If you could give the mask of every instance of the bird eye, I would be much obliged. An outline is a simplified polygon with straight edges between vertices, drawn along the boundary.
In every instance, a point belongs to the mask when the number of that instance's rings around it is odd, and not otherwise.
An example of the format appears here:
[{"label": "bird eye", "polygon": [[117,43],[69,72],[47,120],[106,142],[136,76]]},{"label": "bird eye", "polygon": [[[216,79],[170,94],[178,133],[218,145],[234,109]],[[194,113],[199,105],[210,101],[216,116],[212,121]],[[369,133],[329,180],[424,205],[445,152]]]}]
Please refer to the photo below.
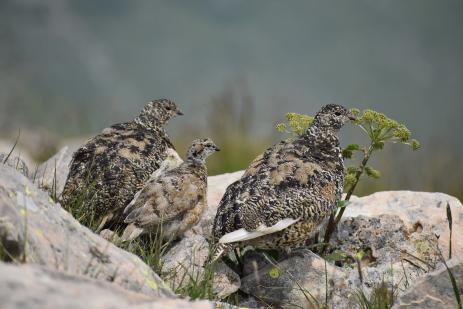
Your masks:
[{"label": "bird eye", "polygon": [[336,116],[340,116],[342,114],[339,112],[335,112],[335,113]]},{"label": "bird eye", "polygon": [[170,106],[166,106],[166,110],[171,110],[172,108]]}]

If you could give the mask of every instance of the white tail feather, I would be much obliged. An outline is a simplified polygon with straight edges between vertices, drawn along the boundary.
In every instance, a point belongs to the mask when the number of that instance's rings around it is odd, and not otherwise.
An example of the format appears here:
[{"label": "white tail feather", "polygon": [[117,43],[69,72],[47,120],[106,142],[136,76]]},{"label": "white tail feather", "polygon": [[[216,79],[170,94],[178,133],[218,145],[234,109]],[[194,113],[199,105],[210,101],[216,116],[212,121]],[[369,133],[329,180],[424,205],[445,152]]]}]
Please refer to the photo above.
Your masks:
[{"label": "white tail feather", "polygon": [[235,242],[248,240],[274,233],[282,230],[297,222],[299,219],[286,218],[281,220],[274,225],[268,227],[263,224],[259,226],[256,230],[252,231],[248,231],[243,228],[226,234],[220,238],[219,243],[225,244],[227,243],[231,243]]}]

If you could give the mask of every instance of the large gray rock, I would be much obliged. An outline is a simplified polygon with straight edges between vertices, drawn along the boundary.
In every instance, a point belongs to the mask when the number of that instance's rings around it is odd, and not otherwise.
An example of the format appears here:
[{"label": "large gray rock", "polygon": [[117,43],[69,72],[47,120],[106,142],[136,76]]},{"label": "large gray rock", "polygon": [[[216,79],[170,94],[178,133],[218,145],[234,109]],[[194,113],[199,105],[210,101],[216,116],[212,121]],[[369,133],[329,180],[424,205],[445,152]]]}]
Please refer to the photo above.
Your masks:
[{"label": "large gray rock", "polygon": [[[347,255],[351,261],[344,264],[353,266],[348,275],[347,285],[354,294],[359,288],[369,295],[374,288],[384,280],[393,284],[395,290],[404,290],[415,280],[436,267],[440,258],[437,248],[437,240],[434,234],[427,230],[408,230],[406,224],[396,215],[383,215],[376,217],[368,217],[362,216],[345,218],[340,224],[337,233],[332,242],[332,246]],[[360,258],[362,277],[360,277],[359,271],[355,258]]]},{"label": "large gray rock", "polygon": [[0,293],[1,307],[6,309],[25,308],[96,308],[128,308],[147,309],[151,308],[176,309],[190,308],[199,309],[211,309],[215,308],[213,303],[205,301],[189,302],[185,300],[164,298],[156,298],[126,290],[113,283],[95,280],[86,276],[72,275],[65,272],[55,271],[43,266],[33,265],[16,265],[0,263]]},{"label": "large gray rock", "polygon": [[[328,298],[329,305],[335,293],[340,293],[346,285],[345,281],[346,275],[343,270],[327,262],[307,249],[302,249],[291,254],[291,256],[275,265],[270,264],[247,276],[242,279],[242,283],[241,290],[264,302],[283,308],[293,308],[297,307],[308,308],[312,306],[318,308],[320,304],[325,304],[325,297]],[[347,302],[347,290],[344,298]]]},{"label": "large gray rock", "polygon": [[[162,271],[165,279],[174,291],[186,286],[193,280],[201,280],[205,274],[205,265],[209,252],[209,245],[206,239],[202,236],[188,233],[187,236],[173,246],[162,258]],[[213,283],[213,291],[218,299],[223,299],[230,295],[238,290],[241,284],[240,277],[225,264],[221,262],[216,265],[214,270]]]},{"label": "large gray rock", "polygon": [[52,196],[56,194],[57,198],[61,195],[69,172],[69,166],[72,159],[72,154],[67,146],[65,146],[57,153],[39,166],[36,173],[35,178],[35,183],[37,183],[39,187],[49,192]]},{"label": "large gray rock", "polygon": [[[367,296],[384,280],[397,291],[403,291],[431,271],[440,265],[440,254],[437,248],[437,244],[447,258],[449,247],[449,231],[446,213],[447,201],[452,209],[453,219],[453,256],[460,257],[463,252],[463,240],[455,235],[463,234],[463,206],[456,198],[440,193],[427,193],[404,191],[382,192],[361,198],[354,198],[346,210],[344,217],[332,239],[331,247],[343,253],[346,257],[343,263],[345,267],[339,269],[328,262],[328,268],[333,274],[333,284],[329,286],[328,303],[332,308],[356,308],[355,295],[359,290],[363,290]],[[256,254],[244,260],[253,262],[244,265],[244,275],[241,290],[257,298],[278,306],[308,306],[309,301],[306,296],[314,302],[323,304],[325,300],[325,276],[323,259],[313,254],[296,255],[278,262],[278,270]],[[356,258],[361,257],[361,271],[357,268]],[[311,294],[302,293],[303,289]]]},{"label": "large gray rock", "polygon": [[[436,309],[459,308],[456,298],[449,275],[445,267],[442,264],[439,269],[428,274],[416,282],[406,291],[400,296],[393,307],[395,309],[400,309],[404,308],[413,309]],[[448,265],[456,280],[460,297],[463,297],[463,259],[453,259],[448,261]]]},{"label": "large gray rock", "polygon": [[27,177],[29,177],[30,172],[28,167],[24,160],[18,155],[19,156],[12,156],[14,155],[8,153],[0,152],[0,164],[5,165],[6,165],[13,168],[19,172],[23,175]]},{"label": "large gray rock", "polygon": [[83,275],[97,279],[111,281],[127,289],[151,296],[173,296],[173,294],[150,268],[136,256],[117,247],[97,235],[77,222],[74,218],[57,204],[53,203],[47,193],[39,189],[28,179],[13,169],[2,165],[0,171],[0,241],[10,257],[15,261],[45,265],[53,269],[66,272],[70,274]]},{"label": "large gray rock", "polygon": [[439,244],[443,252],[447,253],[449,249],[449,231],[446,213],[446,204],[449,203],[453,216],[453,257],[463,257],[463,237],[456,237],[463,234],[463,206],[460,201],[456,198],[443,193],[436,193],[405,191],[384,191],[360,198],[354,198],[348,206],[344,214],[345,217],[356,217],[361,215],[374,218],[384,214],[392,214],[398,216],[404,223],[404,230],[411,231],[418,231],[431,234],[435,234],[439,236]]}]

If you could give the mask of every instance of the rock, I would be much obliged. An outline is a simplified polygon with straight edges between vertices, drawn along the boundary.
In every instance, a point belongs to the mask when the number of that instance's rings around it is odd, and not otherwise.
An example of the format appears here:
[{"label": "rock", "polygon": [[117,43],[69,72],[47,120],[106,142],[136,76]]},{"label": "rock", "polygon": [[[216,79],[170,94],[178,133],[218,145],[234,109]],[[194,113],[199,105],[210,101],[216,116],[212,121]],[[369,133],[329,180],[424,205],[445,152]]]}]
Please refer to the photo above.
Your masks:
[{"label": "rock", "polygon": [[229,185],[237,180],[243,175],[244,171],[237,171],[237,172],[208,177],[208,185],[207,200],[208,206],[204,211],[198,223],[191,229],[196,233],[204,236],[209,239],[211,235],[211,231],[213,223],[217,210],[218,205],[221,199],[224,194],[226,189]]},{"label": "rock", "polygon": [[2,308],[77,308],[122,308],[129,308],[146,309],[150,308],[177,309],[183,308],[210,309],[216,308],[213,303],[206,301],[189,302],[185,300],[153,297],[131,291],[126,290],[113,283],[95,280],[87,277],[55,271],[43,266],[33,265],[22,265],[18,266],[10,264],[0,263],[0,296]]},{"label": "rock", "polygon": [[[353,292],[361,288],[368,296],[371,290],[384,280],[394,283],[394,288],[398,290],[404,290],[417,278],[436,267],[439,259],[439,253],[436,249],[437,243],[435,236],[428,231],[408,230],[405,223],[396,215],[380,215],[376,217],[370,217],[360,216],[352,218],[348,217],[341,221],[337,233],[332,240],[332,246],[337,250],[347,254],[351,260],[350,264],[353,268],[349,273],[347,284]],[[362,283],[355,259],[359,257],[358,253],[362,255],[361,259]]]},{"label": "rock", "polygon": [[[440,265],[440,254],[437,248],[438,243],[444,255],[448,257],[449,231],[446,213],[446,205],[448,201],[452,210],[453,220],[453,235],[460,235],[463,231],[463,207],[456,198],[440,193],[428,193],[399,191],[397,192],[381,192],[361,198],[354,198],[348,206],[335,234],[334,233],[331,247],[346,255],[343,262],[344,268],[338,268],[327,262],[328,274],[333,277],[328,292],[328,304],[333,308],[356,308],[355,294],[361,289],[368,297],[373,289],[384,280],[389,286],[393,284],[396,291],[402,291]],[[290,304],[305,307],[310,304],[301,289],[307,290],[321,305],[325,302],[325,285],[324,260],[312,253],[305,253],[301,255],[293,255],[279,262],[278,267],[270,265],[255,252],[249,251],[245,255],[241,290],[258,299],[275,305],[284,307]],[[453,237],[453,256],[460,257],[463,252],[463,240]],[[356,260],[360,253],[364,256],[360,260],[362,281]]]},{"label": "rock", "polygon": [[218,299],[224,299],[228,296],[238,291],[241,286],[240,276],[231,269],[223,262],[219,262],[215,267],[214,273],[213,284],[213,289],[214,293]]},{"label": "rock", "polygon": [[14,139],[12,140],[8,140],[0,139],[0,153],[7,154],[13,149],[12,153],[11,153],[10,157],[18,157],[24,162],[27,167],[29,167],[29,172],[33,172],[34,168],[38,165],[35,161],[30,155],[26,149],[19,143],[15,146],[14,145]]},{"label": "rock", "polygon": [[35,176],[35,181],[39,187],[49,192],[52,196],[56,195],[57,197],[61,195],[69,172],[69,166],[72,159],[72,154],[67,146],[61,149],[60,151],[43,163],[38,167],[37,172]]},{"label": "rock", "polygon": [[6,153],[0,152],[0,164],[4,164],[15,169],[23,175],[27,177],[29,177],[29,169],[27,165],[20,156],[11,156],[13,155],[7,156],[10,154]]},{"label": "rock", "polygon": [[463,234],[463,207],[461,203],[457,198],[441,193],[435,193],[404,191],[387,191],[376,193],[365,197],[353,199],[346,209],[343,217],[356,217],[360,215],[376,218],[383,214],[393,214],[399,217],[405,223],[404,230],[413,231],[439,235],[439,244],[443,252],[447,254],[449,247],[449,231],[446,213],[446,205],[448,201],[451,208],[453,219],[453,257],[463,257],[463,238],[454,236]]},{"label": "rock", "polygon": [[200,235],[188,235],[173,246],[161,259],[162,267],[162,272],[166,278],[166,280],[174,291],[175,290],[184,286],[189,282],[190,276],[195,278],[203,273],[203,266],[207,260],[209,249],[209,245],[205,238]]},{"label": "rock", "polygon": [[[429,273],[419,280],[400,296],[393,307],[393,309],[409,308],[410,309],[436,309],[459,308],[456,299],[447,269],[443,265],[437,270]],[[463,260],[459,258],[456,258],[448,261],[448,265],[455,278],[458,287],[459,295],[463,294]]]},{"label": "rock", "polygon": [[83,275],[101,280],[110,281],[127,289],[150,296],[174,296],[172,292],[165,287],[161,279],[138,257],[117,247],[95,234],[87,228],[81,225],[68,213],[57,204],[53,203],[50,197],[43,191],[34,186],[28,179],[9,167],[0,165],[0,241],[12,260],[44,265],[52,269],[66,272],[70,274]]},{"label": "rock", "polygon": [[[202,280],[205,274],[205,264],[207,260],[209,252],[209,245],[204,236],[188,233],[187,236],[173,246],[162,258],[162,271],[165,279],[174,291],[185,287],[189,284],[191,280]],[[238,290],[241,284],[239,276],[223,263],[219,263],[214,270],[213,285],[213,291],[218,299],[223,299]]]},{"label": "rock", "polygon": [[292,253],[290,257],[280,262],[276,265],[269,265],[252,274],[242,278],[242,285],[240,289],[245,292],[264,302],[284,308],[292,308],[297,307],[310,308],[325,303],[325,296],[331,299],[334,291],[342,291],[346,285],[345,282],[346,275],[342,269],[332,265],[310,251],[305,249],[301,249]]}]

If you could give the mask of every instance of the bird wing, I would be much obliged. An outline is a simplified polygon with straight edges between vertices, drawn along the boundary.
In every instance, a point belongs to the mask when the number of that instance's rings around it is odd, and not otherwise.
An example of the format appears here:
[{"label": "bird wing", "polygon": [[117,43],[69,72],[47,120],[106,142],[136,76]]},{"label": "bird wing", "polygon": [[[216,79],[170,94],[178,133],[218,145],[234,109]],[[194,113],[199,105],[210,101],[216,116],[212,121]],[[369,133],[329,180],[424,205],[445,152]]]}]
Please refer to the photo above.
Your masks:
[{"label": "bird wing", "polygon": [[200,200],[204,197],[205,189],[205,184],[196,175],[186,173],[180,174],[174,170],[167,173],[147,183],[141,191],[127,207],[124,213],[128,213],[124,223],[135,223],[140,226],[147,225],[154,225],[159,224],[163,221],[168,221],[183,214],[186,211],[195,207]]}]

